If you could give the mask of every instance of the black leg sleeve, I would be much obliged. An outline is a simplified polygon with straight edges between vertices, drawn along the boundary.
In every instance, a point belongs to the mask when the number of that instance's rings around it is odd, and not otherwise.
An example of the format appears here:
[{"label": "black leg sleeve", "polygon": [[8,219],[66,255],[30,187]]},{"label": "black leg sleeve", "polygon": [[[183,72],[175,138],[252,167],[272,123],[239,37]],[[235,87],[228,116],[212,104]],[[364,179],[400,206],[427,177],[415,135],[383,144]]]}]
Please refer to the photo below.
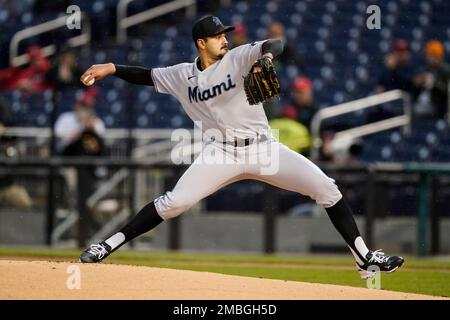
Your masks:
[{"label": "black leg sleeve", "polygon": [[355,239],[360,236],[359,231],[352,214],[352,211],[345,199],[341,198],[335,205],[326,209],[328,215],[334,226],[344,239],[349,246],[356,252],[358,253],[358,251],[355,247]]},{"label": "black leg sleeve", "polygon": [[140,235],[145,233],[151,230],[160,224],[163,220],[157,212],[153,201],[142,208],[130,222],[124,227],[120,230],[125,236],[125,241],[124,243],[129,241]]}]

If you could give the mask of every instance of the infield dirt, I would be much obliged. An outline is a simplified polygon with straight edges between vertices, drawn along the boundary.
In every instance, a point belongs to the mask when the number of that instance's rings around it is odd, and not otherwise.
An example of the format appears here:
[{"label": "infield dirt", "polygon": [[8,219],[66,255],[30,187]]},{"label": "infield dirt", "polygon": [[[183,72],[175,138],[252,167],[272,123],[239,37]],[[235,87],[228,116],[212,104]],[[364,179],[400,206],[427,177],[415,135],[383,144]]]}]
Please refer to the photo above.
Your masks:
[{"label": "infield dirt", "polygon": [[[344,299],[369,300],[389,299],[402,300],[443,299],[439,297],[398,292],[332,285],[316,284],[291,281],[275,280],[217,274],[215,273],[121,265],[105,264],[87,265],[65,262],[0,260],[0,299],[130,299],[175,300],[226,300],[230,299],[237,300],[247,299],[264,300]],[[79,283],[75,277],[79,274]]]}]

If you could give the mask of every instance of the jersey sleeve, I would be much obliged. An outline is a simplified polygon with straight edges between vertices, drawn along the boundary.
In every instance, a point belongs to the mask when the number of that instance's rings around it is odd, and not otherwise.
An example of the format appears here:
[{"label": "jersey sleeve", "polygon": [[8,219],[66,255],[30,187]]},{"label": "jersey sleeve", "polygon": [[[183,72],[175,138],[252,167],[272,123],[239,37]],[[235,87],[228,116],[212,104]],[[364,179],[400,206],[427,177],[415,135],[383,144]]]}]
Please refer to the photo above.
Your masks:
[{"label": "jersey sleeve", "polygon": [[171,67],[156,68],[152,68],[151,74],[154,85],[155,90],[160,93],[167,94],[174,94],[174,90],[175,90],[174,86],[179,82],[179,68],[176,66],[169,66]]},{"label": "jersey sleeve", "polygon": [[237,63],[239,67],[245,69],[246,72],[254,62],[256,60],[262,55],[262,46],[265,41],[259,41],[248,44],[242,45],[233,49],[228,53],[232,55],[233,60]]}]

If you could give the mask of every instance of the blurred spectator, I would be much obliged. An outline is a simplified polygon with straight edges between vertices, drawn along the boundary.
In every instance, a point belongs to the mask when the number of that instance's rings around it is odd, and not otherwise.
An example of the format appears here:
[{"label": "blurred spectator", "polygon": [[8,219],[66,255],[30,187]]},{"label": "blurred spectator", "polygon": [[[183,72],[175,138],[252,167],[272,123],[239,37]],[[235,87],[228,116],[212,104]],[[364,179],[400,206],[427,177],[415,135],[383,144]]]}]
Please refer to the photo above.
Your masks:
[{"label": "blurred spectator", "polygon": [[312,83],[310,79],[306,77],[298,77],[293,81],[292,86],[292,93],[291,91],[292,102],[281,110],[281,116],[293,119],[299,122],[304,125],[310,130],[311,121],[313,117],[319,108],[314,101]]},{"label": "blurred spectator", "polygon": [[414,81],[421,91],[419,98],[421,100],[430,101],[431,105],[430,112],[433,117],[444,117],[448,110],[448,92],[450,76],[450,65],[444,61],[444,47],[442,43],[436,40],[432,40],[426,43],[425,51],[426,68],[415,77]]},{"label": "blurred spectator", "polygon": [[308,156],[311,145],[310,126],[312,118],[318,109],[314,102],[312,90],[312,83],[307,77],[298,77],[293,82],[291,95],[292,99],[292,103],[282,108],[280,114],[280,118],[271,120],[270,123],[271,129],[279,129],[279,140],[293,150]]},{"label": "blurred spectator", "polygon": [[73,112],[67,112],[60,115],[55,124],[55,133],[57,138],[59,138],[59,149],[62,155],[91,155],[98,156],[103,154],[103,144],[101,136],[105,133],[105,126],[102,120],[96,116],[94,108],[95,106],[95,96],[97,92],[96,87],[91,87],[75,104]]},{"label": "blurred spectator", "polygon": [[[61,156],[90,157],[98,157],[106,154],[102,137],[105,131],[105,126],[102,120],[96,116],[94,108],[96,102],[95,97],[98,89],[94,86],[89,88],[81,98],[77,100],[74,107],[74,111],[61,114],[55,124],[55,134],[59,140],[59,148]],[[80,215],[80,220],[85,222],[79,225],[79,243],[91,236],[100,226],[94,215],[93,211],[87,205],[88,198],[94,193],[97,188],[97,182],[107,174],[106,169],[97,165],[93,162],[92,165],[77,167],[75,172],[72,167],[64,170],[65,181],[70,192],[77,195],[77,209]]]},{"label": "blurred spectator", "polygon": [[49,71],[46,76],[47,80],[52,86],[56,90],[61,91],[68,87],[80,86],[82,84],[79,80],[83,72],[77,65],[77,57],[74,51],[72,51],[70,47],[63,46],[58,49],[58,55]]},{"label": "blurred spectator", "polygon": [[297,55],[297,50],[288,43],[286,38],[284,25],[280,22],[272,22],[267,29],[267,38],[278,38],[282,40],[284,45],[284,49],[282,54],[281,54],[274,60],[274,64],[280,64],[284,66],[291,65],[295,65],[298,69],[303,69],[303,63],[301,58]]},{"label": "blurred spectator", "polygon": [[326,162],[330,162],[334,161],[334,154],[333,143],[335,135],[335,132],[331,131],[324,131],[322,134],[322,142],[321,146],[319,150],[319,160],[322,161]]},{"label": "blurred spectator", "polygon": [[43,49],[37,46],[31,46],[27,51],[29,62],[26,67],[11,67],[4,70],[0,70],[0,90],[14,90],[19,89],[25,92],[32,93],[41,91],[49,88],[50,86],[46,81],[46,74],[49,70],[50,64],[44,53]]},{"label": "blurred spectator", "polygon": [[[33,203],[25,188],[15,183],[13,177],[13,173],[7,174],[0,174],[0,207],[16,208],[23,209],[28,209],[32,207]],[[12,125],[11,119],[6,104],[3,99],[0,99],[0,157],[15,157],[18,153],[13,144],[14,140],[3,135],[6,129],[6,127]]]},{"label": "blurred spectator", "polygon": [[[278,130],[278,140],[294,151],[306,155],[308,154],[311,146],[311,137],[308,129],[304,125],[300,123],[295,120],[288,118],[284,117],[282,118],[274,119],[269,122],[270,126],[272,130]],[[275,131],[275,137],[277,134]]]},{"label": "blurred spectator", "polygon": [[[380,93],[396,89],[403,90],[412,94],[412,98],[414,99],[416,94],[416,90],[413,82],[414,72],[411,62],[411,53],[408,42],[403,39],[396,39],[393,44],[391,50],[384,58],[384,65],[375,87],[375,92]],[[396,104],[387,103],[382,105],[378,105],[368,111],[367,118],[368,123],[380,121],[395,116],[398,108]]]},{"label": "blurred spectator", "polygon": [[335,139],[336,133],[329,130],[325,130],[321,135],[322,144],[319,150],[319,160],[325,162],[331,162],[335,164],[342,165],[356,164],[360,163],[360,157],[364,147],[362,141],[358,139],[354,140],[339,140]]},{"label": "blurred spectator", "polygon": [[386,91],[397,89],[403,90],[411,92],[413,88],[413,70],[411,62],[411,54],[408,43],[404,39],[399,39],[394,42],[391,52],[385,56],[383,69],[376,85],[375,92],[380,93]]},{"label": "blurred spectator", "polygon": [[0,183],[0,207],[20,209],[29,209],[33,206],[33,202],[27,191],[24,187],[19,185],[14,182],[12,175],[8,175],[6,176],[1,176]]},{"label": "blurred spectator", "polygon": [[244,44],[248,43],[246,27],[241,23],[238,23],[234,24],[235,29],[234,30],[231,34],[230,43],[230,49],[237,47]]}]

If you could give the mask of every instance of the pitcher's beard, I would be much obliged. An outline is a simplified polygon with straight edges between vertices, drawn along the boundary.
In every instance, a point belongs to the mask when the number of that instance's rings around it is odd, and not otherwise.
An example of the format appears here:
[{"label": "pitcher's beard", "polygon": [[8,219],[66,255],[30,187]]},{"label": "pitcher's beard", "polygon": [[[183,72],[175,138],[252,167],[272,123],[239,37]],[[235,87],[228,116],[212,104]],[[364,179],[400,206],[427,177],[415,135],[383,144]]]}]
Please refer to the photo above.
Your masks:
[{"label": "pitcher's beard", "polygon": [[223,58],[224,56],[229,50],[230,49],[226,48],[226,51],[223,53],[217,55],[217,57],[219,60]]}]

